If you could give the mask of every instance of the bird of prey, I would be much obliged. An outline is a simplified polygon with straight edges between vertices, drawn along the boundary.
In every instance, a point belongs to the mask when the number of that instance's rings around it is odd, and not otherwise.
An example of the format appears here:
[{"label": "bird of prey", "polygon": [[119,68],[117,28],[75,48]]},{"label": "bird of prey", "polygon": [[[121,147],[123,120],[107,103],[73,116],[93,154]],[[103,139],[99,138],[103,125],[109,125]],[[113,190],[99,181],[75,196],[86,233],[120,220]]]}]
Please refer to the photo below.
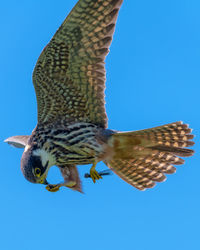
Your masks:
[{"label": "bird of prey", "polygon": [[[193,146],[191,130],[187,125],[180,122],[176,122],[161,126],[143,130],[127,132],[115,131],[107,128],[107,118],[104,99],[105,79],[105,67],[104,62],[111,43],[119,10],[123,0],[79,0],[46,47],[42,52],[36,64],[33,74],[33,82],[37,98],[38,118],[38,123],[30,136],[13,136],[4,141],[17,147],[24,147],[21,163],[21,169],[26,179],[31,182],[45,184],[48,191],[56,192],[63,186],[82,192],[81,183],[77,169],[77,165],[92,164],[89,175],[94,182],[103,177],[95,169],[97,162],[102,161],[116,174],[129,184],[140,190],[153,187],[156,182],[161,182],[165,180],[165,174],[173,174],[177,170],[173,165],[183,164],[184,160],[179,157],[185,157],[193,155],[194,151],[185,147]],[[49,170],[55,164],[61,171],[64,181],[58,184],[49,184],[46,179]]]}]

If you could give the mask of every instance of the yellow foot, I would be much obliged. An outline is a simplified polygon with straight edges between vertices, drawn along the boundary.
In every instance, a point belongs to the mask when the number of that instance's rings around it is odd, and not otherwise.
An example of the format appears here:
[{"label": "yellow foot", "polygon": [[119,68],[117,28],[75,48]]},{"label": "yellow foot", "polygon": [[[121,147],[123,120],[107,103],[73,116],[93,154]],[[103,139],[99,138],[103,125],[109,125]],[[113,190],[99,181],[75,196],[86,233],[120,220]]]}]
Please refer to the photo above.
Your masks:
[{"label": "yellow foot", "polygon": [[59,191],[60,185],[56,184],[50,184],[46,186],[46,189],[51,192],[55,192]]},{"label": "yellow foot", "polygon": [[71,188],[73,188],[76,184],[76,182],[74,181],[71,181],[67,182],[64,186]]},{"label": "yellow foot", "polygon": [[51,192],[55,192],[59,191],[60,187],[63,186],[70,188],[73,188],[76,184],[76,182],[74,181],[70,181],[66,183],[56,184],[50,184],[46,186],[46,189]]},{"label": "yellow foot", "polygon": [[94,183],[96,182],[96,180],[102,179],[102,176],[99,175],[95,168],[96,166],[96,164],[95,164],[91,167],[90,171],[90,175]]}]

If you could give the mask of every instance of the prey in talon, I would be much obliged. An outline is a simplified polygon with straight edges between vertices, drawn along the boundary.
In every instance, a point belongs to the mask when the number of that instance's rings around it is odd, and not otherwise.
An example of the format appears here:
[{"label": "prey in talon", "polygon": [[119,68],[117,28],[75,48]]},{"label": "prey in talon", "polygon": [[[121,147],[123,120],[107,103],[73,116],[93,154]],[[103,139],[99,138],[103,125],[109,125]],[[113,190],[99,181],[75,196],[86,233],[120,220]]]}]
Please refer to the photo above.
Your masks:
[{"label": "prey in talon", "polygon": [[48,184],[46,187],[47,190],[51,192],[55,192],[59,191],[60,187],[58,184]]},{"label": "prey in talon", "polygon": [[[97,173],[102,177],[102,176],[111,175],[111,170],[104,170]],[[89,173],[85,173],[84,177],[87,178],[91,178],[91,175]]]},{"label": "prey in talon", "polygon": [[[61,183],[57,184],[48,184],[46,187],[47,190],[51,192],[55,192],[59,191],[60,187],[67,187],[81,192],[82,191],[77,189],[77,185],[78,183],[74,180],[75,181],[71,181],[73,180],[69,181],[69,177],[70,176],[66,177],[65,178],[66,181],[66,178],[68,178],[68,181],[66,182]],[[78,187],[81,188],[80,186]],[[80,185],[80,183],[78,184]]]},{"label": "prey in talon", "polygon": [[[25,178],[32,183],[45,184],[48,191],[55,192],[63,187],[82,192],[82,187],[78,172],[77,165],[83,165],[92,164],[89,175],[94,183],[105,175],[97,172],[95,168],[98,162],[102,161],[116,174],[126,182],[140,190],[154,187],[155,183],[164,181],[167,174],[173,174],[176,170],[175,165],[181,165],[185,161],[180,157],[188,157],[193,155],[194,151],[188,148],[194,144],[191,130],[188,125],[179,121],[148,129],[126,132],[107,129],[107,116],[105,108],[105,98],[104,94],[106,77],[105,62],[113,36],[117,19],[123,0],[79,0],[68,16],[64,21],[51,40],[44,49],[39,57],[33,72],[33,82],[37,99],[37,124],[31,135],[9,137],[5,142],[24,150],[21,160],[21,169]],[[60,170],[65,182],[59,184],[48,184],[46,179],[49,169],[55,164]],[[166,93],[162,93],[164,99],[171,98]],[[123,80],[122,84],[125,89],[127,85]],[[112,86],[116,86],[113,81]]]}]

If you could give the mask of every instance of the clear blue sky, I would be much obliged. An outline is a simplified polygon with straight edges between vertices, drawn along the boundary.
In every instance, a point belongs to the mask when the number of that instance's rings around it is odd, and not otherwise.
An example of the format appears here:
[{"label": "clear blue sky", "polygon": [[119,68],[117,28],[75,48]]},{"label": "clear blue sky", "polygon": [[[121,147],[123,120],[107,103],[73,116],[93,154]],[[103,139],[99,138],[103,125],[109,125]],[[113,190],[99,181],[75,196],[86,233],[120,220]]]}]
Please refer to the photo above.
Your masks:
[{"label": "clear blue sky", "polygon": [[[76,0],[44,0],[16,1],[1,1],[1,13],[0,17],[1,29],[0,46],[1,50],[0,67],[1,82],[0,87],[1,102],[0,145],[1,158],[0,219],[0,249],[8,250],[12,249],[21,250],[45,249],[118,250],[154,250],[167,249],[196,250],[200,249],[199,229],[200,221],[200,190],[199,186],[200,166],[199,150],[200,122],[199,114],[200,102],[200,0],[170,0],[166,1],[154,0],[125,0],[120,12],[116,31],[109,55],[106,60],[107,76],[106,105],[109,118],[109,128],[121,130],[138,130],[180,120],[190,124],[196,135],[195,157],[187,159],[185,166],[179,166],[176,174],[168,177],[166,182],[157,185],[154,189],[143,192],[136,190],[114,175],[105,178],[94,185],[91,180],[83,179],[84,195],[65,189],[55,193],[50,193],[46,191],[44,186],[28,183],[24,178],[20,170],[20,161],[22,150],[10,147],[1,141],[12,135],[23,134],[30,134],[37,122],[36,117],[36,101],[31,78],[32,72],[37,59],[43,49],[76,2]],[[50,172],[49,179],[53,182],[60,181],[60,176],[55,166]],[[89,170],[89,166],[80,166],[81,176]],[[97,169],[104,169],[105,165],[99,164]]]}]

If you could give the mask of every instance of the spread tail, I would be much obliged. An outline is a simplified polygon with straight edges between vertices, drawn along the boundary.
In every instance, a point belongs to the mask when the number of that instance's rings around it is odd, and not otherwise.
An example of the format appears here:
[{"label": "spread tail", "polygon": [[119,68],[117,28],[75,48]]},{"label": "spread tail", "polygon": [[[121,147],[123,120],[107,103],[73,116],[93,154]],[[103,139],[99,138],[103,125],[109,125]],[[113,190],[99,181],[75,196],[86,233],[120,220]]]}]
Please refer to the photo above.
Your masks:
[{"label": "spread tail", "polygon": [[113,134],[109,142],[112,146],[114,151],[113,157],[105,162],[116,174],[128,183],[140,190],[144,190],[147,188],[151,188],[155,186],[155,182],[163,182],[166,178],[165,174],[173,174],[177,169],[172,165],[180,165],[184,163],[183,159],[178,156],[187,157],[193,155],[194,151],[190,149],[184,148],[194,145],[194,142],[190,140],[194,137],[191,133],[192,131],[187,125],[180,122],[173,123],[153,128],[138,131],[128,132],[121,132]]}]

